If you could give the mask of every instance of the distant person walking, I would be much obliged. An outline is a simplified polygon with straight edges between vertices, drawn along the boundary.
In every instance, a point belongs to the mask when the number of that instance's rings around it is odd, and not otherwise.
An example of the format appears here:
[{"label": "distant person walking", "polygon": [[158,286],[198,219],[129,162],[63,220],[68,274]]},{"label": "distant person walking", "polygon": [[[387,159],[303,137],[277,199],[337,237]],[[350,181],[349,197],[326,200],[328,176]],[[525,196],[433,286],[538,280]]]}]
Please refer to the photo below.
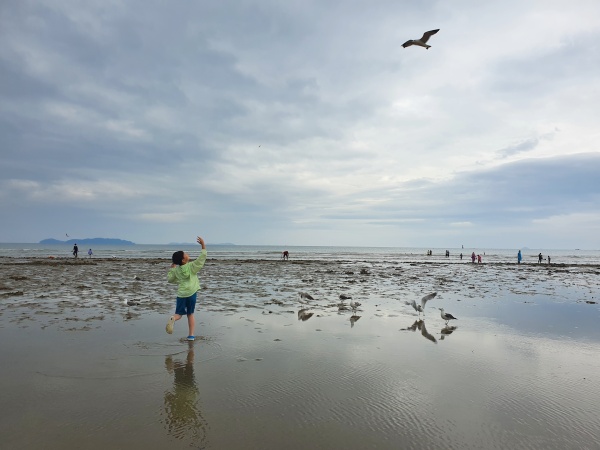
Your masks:
[{"label": "distant person walking", "polygon": [[73,249],[73,251],[72,252],[74,257],[77,258],[78,256],[78,247],[76,243],[75,242]]},{"label": "distant person walking", "polygon": [[91,258],[93,254],[91,247],[88,251],[88,255],[90,259]]},{"label": "distant person walking", "polygon": [[197,237],[197,242],[202,246],[202,250],[197,259],[191,262],[188,254],[182,251],[175,252],[172,256],[172,264],[167,277],[169,283],[178,283],[176,306],[175,314],[171,316],[167,324],[166,329],[167,333],[172,334],[175,322],[185,316],[187,316],[189,332],[187,339],[189,342],[195,340],[195,321],[194,314],[197,296],[197,291],[201,290],[197,274],[204,265],[207,257],[206,245],[204,241],[201,237]]},{"label": "distant person walking", "polygon": [[522,257],[521,250],[519,250],[517,255],[518,263],[519,264],[521,263]]},{"label": "distant person walking", "polygon": [[538,256],[538,264],[542,262],[543,258],[541,251]]},{"label": "distant person walking", "polygon": [[460,260],[464,259],[463,258],[463,254],[461,252],[460,254]]},{"label": "distant person walking", "polygon": [[482,257],[479,253],[479,255],[477,255],[478,264],[482,263]]},{"label": "distant person walking", "polygon": [[289,252],[287,250],[282,252],[282,260],[288,260],[289,258]]},{"label": "distant person walking", "polygon": [[473,253],[472,251],[471,259],[473,264],[474,263],[475,263],[476,256],[474,251]]},{"label": "distant person walking", "polygon": [[551,262],[551,258],[549,254],[547,258],[548,264],[552,263]]}]

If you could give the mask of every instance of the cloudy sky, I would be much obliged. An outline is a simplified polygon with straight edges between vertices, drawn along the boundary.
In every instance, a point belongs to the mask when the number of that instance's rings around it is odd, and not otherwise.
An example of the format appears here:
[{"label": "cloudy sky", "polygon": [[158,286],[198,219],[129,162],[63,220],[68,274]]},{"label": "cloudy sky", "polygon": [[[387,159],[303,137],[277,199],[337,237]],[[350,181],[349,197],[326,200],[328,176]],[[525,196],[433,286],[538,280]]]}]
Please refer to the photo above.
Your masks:
[{"label": "cloudy sky", "polygon": [[[423,0],[293,0],[55,1],[2,0],[0,10],[0,242],[35,242],[48,237],[115,237],[142,243],[192,242],[198,233],[211,242],[246,244],[520,248],[600,248],[600,3],[596,0],[427,1]],[[441,31],[430,39],[431,49],[400,46],[403,42],[436,27]]]}]

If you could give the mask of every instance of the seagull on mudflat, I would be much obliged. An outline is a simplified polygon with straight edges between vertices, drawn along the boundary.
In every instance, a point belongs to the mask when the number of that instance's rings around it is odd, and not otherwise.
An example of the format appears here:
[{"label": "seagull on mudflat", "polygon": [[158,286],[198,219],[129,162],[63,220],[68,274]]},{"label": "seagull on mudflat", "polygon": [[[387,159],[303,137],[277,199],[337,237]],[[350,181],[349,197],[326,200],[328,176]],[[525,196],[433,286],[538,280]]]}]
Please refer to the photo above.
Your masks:
[{"label": "seagull on mudflat", "polygon": [[136,306],[140,304],[139,302],[131,301],[133,300],[124,299],[123,303],[124,305],[129,307],[130,306]]},{"label": "seagull on mudflat", "polygon": [[449,313],[445,313],[443,308],[438,308],[441,312],[441,318],[446,321],[446,323],[447,325],[450,320],[458,320],[458,319]]},{"label": "seagull on mudflat", "polygon": [[309,319],[313,316],[314,313],[312,312],[308,312],[308,309],[302,309],[298,311],[298,320],[305,321]]},{"label": "seagull on mudflat", "polygon": [[423,34],[423,35],[420,39],[410,40],[407,41],[401,46],[405,48],[414,45],[424,47],[427,49],[431,47],[431,46],[426,44],[430,37],[435,34],[440,30],[438,29],[434,30],[428,31]]},{"label": "seagull on mudflat", "polygon": [[301,303],[305,303],[305,302],[314,300],[314,298],[309,294],[304,292],[300,292],[299,294]]},{"label": "seagull on mudflat", "polygon": [[350,306],[353,312],[356,312],[357,308],[362,304],[356,301],[351,301],[350,304]]},{"label": "seagull on mudflat", "polygon": [[341,294],[340,293],[339,298],[343,304],[344,301],[353,298],[349,295],[345,294]]},{"label": "seagull on mudflat", "polygon": [[415,300],[412,300],[412,302],[406,302],[404,303],[411,306],[420,314],[422,311],[424,314],[426,303],[437,295],[437,292],[434,292],[424,296],[421,300],[421,304],[419,305],[416,304]]}]

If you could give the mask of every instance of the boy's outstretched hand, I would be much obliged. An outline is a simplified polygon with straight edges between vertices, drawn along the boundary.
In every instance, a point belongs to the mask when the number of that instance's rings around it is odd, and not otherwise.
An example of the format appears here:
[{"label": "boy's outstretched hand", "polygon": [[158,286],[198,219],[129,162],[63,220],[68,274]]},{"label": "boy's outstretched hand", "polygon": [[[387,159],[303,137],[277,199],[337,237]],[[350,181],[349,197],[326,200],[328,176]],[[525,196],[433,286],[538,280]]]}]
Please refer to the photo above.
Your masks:
[{"label": "boy's outstretched hand", "polygon": [[202,246],[202,250],[203,249],[207,248],[205,247],[205,243],[202,237],[198,236],[197,239],[197,243],[201,245]]}]

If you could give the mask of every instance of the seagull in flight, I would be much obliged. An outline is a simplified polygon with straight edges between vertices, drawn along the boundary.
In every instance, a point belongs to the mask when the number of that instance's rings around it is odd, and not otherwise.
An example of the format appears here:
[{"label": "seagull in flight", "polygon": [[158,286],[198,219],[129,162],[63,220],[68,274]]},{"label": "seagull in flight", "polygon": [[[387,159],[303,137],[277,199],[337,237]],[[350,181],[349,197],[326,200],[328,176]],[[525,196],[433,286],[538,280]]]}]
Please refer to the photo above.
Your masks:
[{"label": "seagull in flight", "polygon": [[412,300],[412,302],[405,302],[405,304],[412,306],[419,314],[422,312],[424,313],[426,303],[437,295],[437,292],[434,292],[424,296],[421,300],[421,304],[419,305],[416,304],[415,300]]},{"label": "seagull in flight", "polygon": [[436,29],[434,30],[428,31],[424,33],[422,37],[420,39],[410,40],[406,41],[402,46],[404,48],[414,45],[420,46],[428,49],[432,46],[426,44],[430,37],[437,33],[440,29]]},{"label": "seagull in flight", "polygon": [[446,321],[446,326],[450,320],[458,320],[458,319],[449,313],[445,313],[443,308],[438,308],[441,312],[441,318]]}]

